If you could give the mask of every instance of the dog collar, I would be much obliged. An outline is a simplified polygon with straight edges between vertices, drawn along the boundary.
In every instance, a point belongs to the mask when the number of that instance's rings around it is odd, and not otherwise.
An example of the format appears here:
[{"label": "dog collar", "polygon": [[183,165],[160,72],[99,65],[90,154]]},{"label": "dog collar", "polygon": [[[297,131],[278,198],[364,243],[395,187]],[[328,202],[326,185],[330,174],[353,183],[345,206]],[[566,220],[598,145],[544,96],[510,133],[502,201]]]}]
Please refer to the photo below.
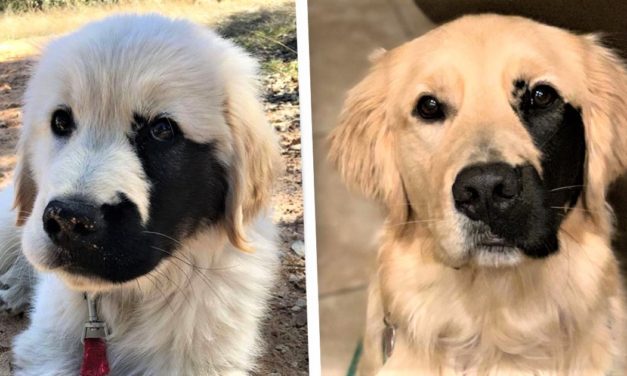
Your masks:
[{"label": "dog collar", "polygon": [[99,320],[97,310],[97,298],[89,295],[85,292],[84,297],[87,303],[88,311],[88,321],[84,324],[82,336],[83,350],[83,357],[80,372],[80,376],[104,376],[108,375],[110,370],[107,358],[106,345],[106,340],[109,335],[108,327],[104,321]]},{"label": "dog collar", "polygon": [[383,363],[385,364],[392,355],[394,348],[396,340],[396,327],[390,323],[388,315],[386,315],[383,320],[385,327],[383,332],[382,339],[381,347],[382,351]]}]

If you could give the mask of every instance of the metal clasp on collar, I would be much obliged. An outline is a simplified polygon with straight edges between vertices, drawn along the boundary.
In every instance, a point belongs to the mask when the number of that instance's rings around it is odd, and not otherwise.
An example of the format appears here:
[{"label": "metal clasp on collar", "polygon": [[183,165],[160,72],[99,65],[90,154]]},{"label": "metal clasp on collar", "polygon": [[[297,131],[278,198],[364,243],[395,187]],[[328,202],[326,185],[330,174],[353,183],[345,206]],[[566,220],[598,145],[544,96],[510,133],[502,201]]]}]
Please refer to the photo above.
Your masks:
[{"label": "metal clasp on collar", "polygon": [[396,338],[396,328],[390,323],[387,314],[383,320],[385,326],[382,337],[382,348],[383,362],[385,363],[392,355],[394,349]]},{"label": "metal clasp on collar", "polygon": [[84,294],[85,299],[87,300],[88,310],[88,321],[84,324],[81,342],[84,342],[84,339],[89,338],[100,338],[107,339],[110,335],[108,327],[105,322],[99,320],[97,312],[97,300],[91,297],[87,294]]}]

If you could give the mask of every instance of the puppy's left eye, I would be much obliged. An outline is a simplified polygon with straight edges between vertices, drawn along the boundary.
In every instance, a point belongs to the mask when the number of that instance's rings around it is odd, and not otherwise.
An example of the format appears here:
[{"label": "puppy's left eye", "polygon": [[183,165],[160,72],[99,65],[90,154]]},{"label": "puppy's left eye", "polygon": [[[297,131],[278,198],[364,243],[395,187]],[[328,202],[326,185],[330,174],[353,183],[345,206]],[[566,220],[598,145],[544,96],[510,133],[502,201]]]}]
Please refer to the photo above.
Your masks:
[{"label": "puppy's left eye", "polygon": [[546,108],[550,106],[554,103],[558,96],[556,90],[550,86],[545,84],[540,84],[534,88],[531,92],[531,103],[533,107],[540,108]]},{"label": "puppy's left eye", "polygon": [[150,126],[150,134],[155,140],[163,142],[172,140],[176,136],[178,129],[176,123],[172,120],[168,118],[159,118],[154,121]]},{"label": "puppy's left eye", "polygon": [[72,114],[69,109],[61,108],[63,109],[58,109],[52,114],[51,123],[51,127],[52,131],[56,136],[65,138],[70,136],[76,128],[73,118]]}]

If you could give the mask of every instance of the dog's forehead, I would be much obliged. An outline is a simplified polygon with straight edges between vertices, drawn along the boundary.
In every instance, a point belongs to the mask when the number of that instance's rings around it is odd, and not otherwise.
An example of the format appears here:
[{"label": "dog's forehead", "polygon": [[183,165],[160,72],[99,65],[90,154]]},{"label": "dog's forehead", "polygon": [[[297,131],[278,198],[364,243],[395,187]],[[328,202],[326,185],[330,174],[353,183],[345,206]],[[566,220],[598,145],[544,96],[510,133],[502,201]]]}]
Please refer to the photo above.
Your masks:
[{"label": "dog's forehead", "polygon": [[581,37],[574,35],[563,30],[518,17],[491,15],[466,16],[444,25],[402,46],[391,54],[391,58],[400,62],[393,65],[403,67],[397,71],[412,78],[412,85],[416,81],[433,87],[433,90],[469,89],[474,90],[473,85],[498,85],[509,93],[512,83],[519,78],[531,82],[550,81],[563,90],[571,92],[575,95],[582,89],[574,78],[580,77],[583,65]]},{"label": "dog's forehead", "polygon": [[112,18],[93,24],[50,44],[43,55],[38,71],[40,78],[34,82],[46,86],[49,97],[45,101],[48,112],[61,105],[69,106],[81,126],[111,127],[116,126],[128,129],[135,113],[149,119],[166,114],[177,121],[188,137],[201,141],[208,141],[226,131],[224,119],[225,85],[221,72],[221,61],[220,40],[194,25],[183,21],[174,21],[158,16],[133,17],[124,16]]}]

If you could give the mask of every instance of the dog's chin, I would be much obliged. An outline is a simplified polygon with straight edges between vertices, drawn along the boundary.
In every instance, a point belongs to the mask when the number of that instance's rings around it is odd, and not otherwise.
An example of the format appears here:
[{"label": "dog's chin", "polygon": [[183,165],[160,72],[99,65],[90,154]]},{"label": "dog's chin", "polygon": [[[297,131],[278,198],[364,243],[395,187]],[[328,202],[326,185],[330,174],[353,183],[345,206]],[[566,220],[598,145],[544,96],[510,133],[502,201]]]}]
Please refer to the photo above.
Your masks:
[{"label": "dog's chin", "polygon": [[145,273],[139,273],[129,276],[123,280],[111,280],[101,277],[97,271],[93,271],[82,265],[71,263],[61,263],[57,262],[46,265],[47,270],[58,275],[60,279],[64,281],[69,288],[76,290],[91,292],[99,292],[115,290],[123,288],[127,286],[135,286],[138,280],[151,273],[155,269],[152,269]]},{"label": "dog's chin", "polygon": [[480,244],[471,250],[471,262],[478,267],[491,268],[513,267],[522,263],[526,258],[523,252],[519,249],[513,246],[506,244]]},{"label": "dog's chin", "polygon": [[529,256],[525,251],[513,243],[498,237],[487,231],[482,231],[478,233],[475,231],[458,237],[444,236],[439,243],[439,251],[435,253],[439,261],[448,266],[457,269],[468,267],[485,268],[508,268],[515,267],[533,258],[538,258]]},{"label": "dog's chin", "polygon": [[51,255],[58,253],[58,250],[48,249],[44,256],[36,260],[29,258],[29,261],[34,265],[37,270],[48,273],[54,273],[71,289],[84,292],[100,292],[113,290],[121,288],[128,284],[133,282],[141,276],[122,283],[107,280],[78,265],[69,264],[60,262],[59,259]]},{"label": "dog's chin", "polygon": [[522,262],[524,258],[524,252],[519,249],[512,243],[495,235],[489,231],[485,231],[475,236],[475,245],[470,249],[471,259],[476,266],[483,267],[491,267],[495,268],[502,267],[510,267],[515,266]]},{"label": "dog's chin", "polygon": [[83,292],[100,292],[109,291],[122,288],[125,284],[115,283],[102,279],[96,276],[93,277],[75,274],[62,268],[53,270],[59,277],[70,289]]},{"label": "dog's chin", "polygon": [[99,276],[99,272],[79,263],[68,261],[69,260],[61,255],[66,251],[59,248],[50,242],[45,235],[41,235],[36,232],[25,232],[22,238],[22,242],[23,252],[29,262],[40,272],[56,274],[70,289],[91,292],[95,292],[108,291],[123,288],[130,284],[136,284],[136,281],[153,270],[139,272],[135,275],[128,275],[122,280],[111,280]]},{"label": "dog's chin", "polygon": [[[31,252],[31,256],[27,258],[32,265],[40,272],[56,274],[70,289],[91,292],[96,292],[110,290],[118,288],[122,286],[122,284],[111,282],[95,276],[90,276],[83,273],[79,274],[72,270],[75,268],[68,266],[62,266],[57,263],[55,263],[51,257],[40,257],[34,258]],[[25,252],[26,255],[30,254]]]}]

